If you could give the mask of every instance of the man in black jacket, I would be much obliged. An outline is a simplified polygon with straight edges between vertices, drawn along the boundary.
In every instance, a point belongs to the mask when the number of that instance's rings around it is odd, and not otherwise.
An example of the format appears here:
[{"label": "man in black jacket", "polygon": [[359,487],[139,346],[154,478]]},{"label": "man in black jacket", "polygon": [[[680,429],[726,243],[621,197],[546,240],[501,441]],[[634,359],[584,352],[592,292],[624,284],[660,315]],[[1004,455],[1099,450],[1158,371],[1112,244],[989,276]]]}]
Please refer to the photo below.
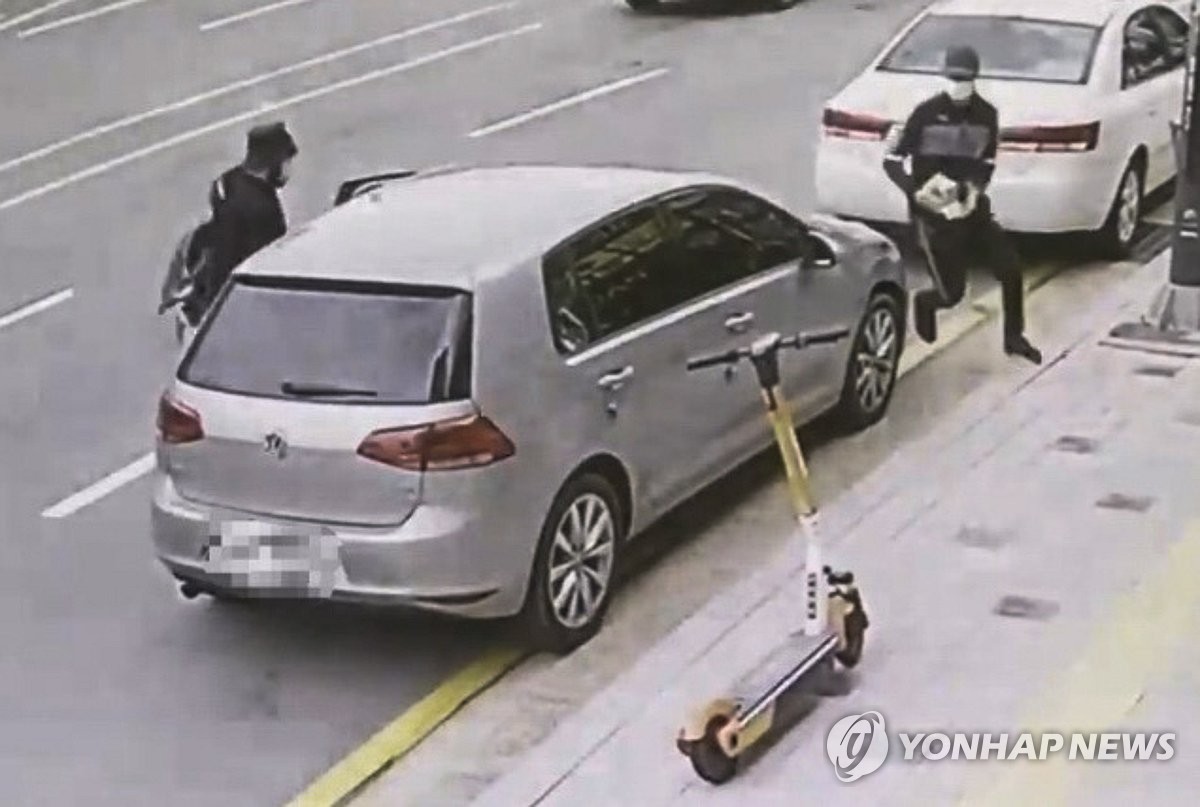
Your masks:
[{"label": "man in black jacket", "polygon": [[209,196],[212,216],[206,240],[212,256],[199,283],[198,293],[205,308],[211,303],[236,267],[256,252],[284,235],[288,228],[278,192],[289,180],[291,161],[299,150],[283,122],[255,126],[248,133],[245,159],[241,164],[226,171],[212,183]]},{"label": "man in black jacket", "polygon": [[[914,319],[917,332],[926,342],[936,341],[936,310],[957,305],[964,296],[968,268],[972,260],[981,257],[1001,284],[1004,325],[1004,352],[1040,364],[1043,356],[1024,336],[1023,285],[1019,256],[993,217],[986,189],[993,176],[998,146],[998,117],[996,109],[976,92],[974,84],[980,69],[979,55],[970,47],[954,47],[946,53],[944,74],[951,86],[916,107],[885,158],[884,169],[891,180],[907,195],[916,235],[929,262],[936,289],[920,292],[914,296]],[[911,172],[905,170],[905,160],[911,160]]]}]

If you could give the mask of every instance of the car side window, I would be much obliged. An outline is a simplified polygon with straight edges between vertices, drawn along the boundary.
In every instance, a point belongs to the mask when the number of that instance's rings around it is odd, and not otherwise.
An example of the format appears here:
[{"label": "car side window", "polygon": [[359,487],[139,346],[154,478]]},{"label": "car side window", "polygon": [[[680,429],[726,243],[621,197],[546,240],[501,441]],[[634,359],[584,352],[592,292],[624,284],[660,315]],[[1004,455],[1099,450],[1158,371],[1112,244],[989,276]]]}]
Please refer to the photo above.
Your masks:
[{"label": "car side window", "polygon": [[717,195],[720,220],[729,227],[746,234],[753,242],[754,251],[751,272],[756,273],[799,261],[809,256],[811,245],[806,227],[793,217],[760,198],[745,192],[731,190]]},{"label": "car side window", "polygon": [[1127,89],[1139,85],[1172,70],[1171,58],[1168,42],[1148,9],[1143,9],[1132,16],[1126,24],[1124,34],[1122,68],[1123,72],[1123,87]]},{"label": "car side window", "polygon": [[674,248],[670,270],[661,280],[673,287],[678,304],[697,299],[753,275],[756,270],[755,257],[757,249],[753,237],[742,228],[731,225],[720,191],[707,189],[690,189],[665,200],[664,204]]},{"label": "car side window", "polygon": [[618,332],[650,319],[672,305],[671,294],[664,295],[663,277],[671,266],[669,247],[658,210],[648,205],[621,213],[592,227],[551,251],[543,260],[543,272],[550,325],[554,343],[559,352],[569,356]]},{"label": "car side window", "polygon": [[1152,6],[1147,11],[1165,41],[1168,70],[1172,70],[1185,66],[1188,55],[1190,26],[1187,20],[1176,11],[1165,6]]}]

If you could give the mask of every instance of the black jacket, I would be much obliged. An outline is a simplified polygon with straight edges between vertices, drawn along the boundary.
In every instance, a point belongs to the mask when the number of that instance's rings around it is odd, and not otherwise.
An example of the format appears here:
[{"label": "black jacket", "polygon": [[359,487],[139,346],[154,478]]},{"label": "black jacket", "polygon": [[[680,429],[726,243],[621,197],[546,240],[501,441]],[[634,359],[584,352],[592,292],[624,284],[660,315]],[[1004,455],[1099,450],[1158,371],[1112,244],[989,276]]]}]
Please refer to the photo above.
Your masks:
[{"label": "black jacket", "polygon": [[[884,169],[889,177],[909,198],[933,176],[940,173],[955,181],[974,184],[981,192],[985,191],[993,176],[999,136],[997,109],[977,93],[963,106],[955,104],[946,93],[939,93],[916,107],[895,139],[884,160]],[[911,174],[905,170],[904,159],[912,160]]]},{"label": "black jacket", "polygon": [[236,267],[256,252],[283,236],[287,229],[286,219],[276,188],[266,181],[250,174],[241,165],[228,170],[213,182],[210,191],[212,218],[207,240],[212,252],[212,259],[204,283],[204,295],[210,302]]}]

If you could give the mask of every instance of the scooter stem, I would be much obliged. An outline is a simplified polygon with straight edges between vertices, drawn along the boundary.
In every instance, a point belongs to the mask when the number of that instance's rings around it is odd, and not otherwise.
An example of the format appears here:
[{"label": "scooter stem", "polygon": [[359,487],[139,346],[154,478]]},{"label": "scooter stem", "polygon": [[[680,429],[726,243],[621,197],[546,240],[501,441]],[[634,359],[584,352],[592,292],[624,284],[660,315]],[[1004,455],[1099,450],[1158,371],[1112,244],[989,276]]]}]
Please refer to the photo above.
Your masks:
[{"label": "scooter stem", "polygon": [[779,386],[764,390],[764,398],[772,428],[784,462],[790,500],[805,547],[805,608],[804,631],[806,636],[818,636],[825,630],[827,623],[827,588],[818,531],[816,527],[817,511],[810,488],[808,472],[799,444],[790,410]]}]

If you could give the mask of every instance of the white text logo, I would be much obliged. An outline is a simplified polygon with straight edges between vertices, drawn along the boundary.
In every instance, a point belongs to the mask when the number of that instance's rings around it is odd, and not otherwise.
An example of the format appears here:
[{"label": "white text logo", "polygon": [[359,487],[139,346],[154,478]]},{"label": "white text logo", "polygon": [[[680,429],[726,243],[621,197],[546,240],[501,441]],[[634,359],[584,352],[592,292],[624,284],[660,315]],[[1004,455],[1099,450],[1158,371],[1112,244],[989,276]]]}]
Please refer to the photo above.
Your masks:
[{"label": "white text logo", "polygon": [[947,759],[975,761],[990,760],[1047,760],[1054,756],[1064,756],[1071,761],[1129,761],[1170,760],[1174,755],[1175,734],[1076,733],[1072,734],[1050,733],[1035,734],[945,733],[898,733],[906,761],[920,759],[934,761]]}]

